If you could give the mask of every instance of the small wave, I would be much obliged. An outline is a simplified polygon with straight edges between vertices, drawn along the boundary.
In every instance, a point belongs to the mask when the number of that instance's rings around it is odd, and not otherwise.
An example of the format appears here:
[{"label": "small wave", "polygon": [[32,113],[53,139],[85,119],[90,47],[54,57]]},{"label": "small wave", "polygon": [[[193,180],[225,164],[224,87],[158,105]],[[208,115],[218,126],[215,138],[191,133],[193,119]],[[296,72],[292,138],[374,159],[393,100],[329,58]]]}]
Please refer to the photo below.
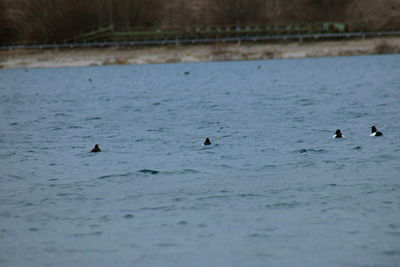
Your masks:
[{"label": "small wave", "polygon": [[390,231],[386,232],[387,235],[395,236],[397,237],[400,237],[400,232]]},{"label": "small wave", "polygon": [[358,118],[367,117],[369,114],[366,112],[353,112],[349,111],[348,113],[347,111],[347,117],[350,118]]},{"label": "small wave", "polygon": [[331,183],[333,184],[328,184],[325,186],[331,187],[335,187],[339,186],[335,183]]},{"label": "small wave", "polygon": [[27,202],[26,203],[25,202],[23,206],[25,207],[28,207],[35,206],[35,204],[31,202]]},{"label": "small wave", "polygon": [[107,175],[101,176],[96,179],[98,179],[102,180],[103,179],[111,179],[123,177],[127,177],[133,175],[133,173],[129,172],[127,173],[117,174]]},{"label": "small wave", "polygon": [[199,173],[201,172],[193,169],[182,169],[184,170],[180,170],[176,171],[170,173],[173,174],[180,174],[178,175],[187,174],[194,174]]},{"label": "small wave", "polygon": [[389,250],[382,252],[386,255],[391,256],[399,256],[400,254],[400,250]]},{"label": "small wave", "polygon": [[293,151],[295,153],[320,153],[327,152],[323,149],[307,149],[304,148],[300,149]]},{"label": "small wave", "polygon": [[314,103],[312,99],[302,99],[297,101],[296,100],[296,104],[297,104],[301,106],[307,106],[314,105]]},{"label": "small wave", "polygon": [[394,229],[399,229],[400,228],[400,224],[394,224],[392,223],[388,225],[389,228]]},{"label": "small wave", "polygon": [[338,211],[336,210],[341,211],[345,209],[345,208],[337,206],[333,206],[335,207],[328,207],[320,210],[321,213],[324,213],[334,211]]},{"label": "small wave", "polygon": [[198,198],[198,200],[202,200],[215,199],[223,199],[230,198],[230,196],[228,195],[216,195],[212,196],[202,197]]},{"label": "small wave", "polygon": [[260,194],[248,193],[244,193],[236,195],[241,198],[256,197],[260,197],[264,196]]},{"label": "small wave", "polygon": [[156,244],[156,246],[163,247],[178,247],[178,244],[170,243],[158,243],[160,244]]},{"label": "small wave", "polygon": [[[11,157],[17,155],[17,153],[13,152],[7,152],[5,153],[1,155],[0,154],[0,159],[5,159],[9,157]],[[2,143],[1,139],[0,142],[1,143]]]},{"label": "small wave", "polygon": [[151,174],[155,175],[160,173],[159,171],[148,169],[142,169],[137,172],[147,174]]},{"label": "small wave", "polygon": [[266,205],[266,208],[274,208],[279,209],[294,208],[300,206],[300,203],[296,201],[291,201],[293,202],[279,202],[271,205],[271,204]]},{"label": "small wave", "polygon": [[102,231],[95,231],[97,232],[81,233],[77,233],[72,236],[76,237],[80,237],[93,236],[98,236],[102,234]]},{"label": "small wave", "polygon": [[22,180],[23,178],[23,177],[11,174],[8,174],[7,176],[12,179],[15,180]]},{"label": "small wave", "polygon": [[168,206],[164,206],[148,207],[144,207],[139,210],[162,210],[167,211],[174,210],[176,207],[174,205],[170,205]]},{"label": "small wave", "polygon": [[278,166],[274,164],[270,164],[268,165],[262,166],[262,169],[274,169]]},{"label": "small wave", "polygon": [[98,179],[102,180],[103,179],[112,179],[126,177],[133,176],[138,173],[140,174],[151,175],[163,174],[168,175],[182,175],[199,173],[199,171],[192,169],[186,169],[175,171],[159,171],[151,169],[141,169],[135,172],[130,172],[118,174],[114,174],[104,175],[97,178]]},{"label": "small wave", "polygon": [[397,160],[397,157],[395,157],[392,155],[391,155],[384,154],[380,156],[380,159],[383,161],[393,160]]},{"label": "small wave", "polygon": [[219,144],[213,144],[211,145],[201,145],[203,146],[199,149],[202,151],[207,151],[209,153],[215,153],[210,151],[211,150],[214,148],[219,147]]},{"label": "small wave", "polygon": [[0,217],[10,218],[12,214],[10,213],[12,212],[6,211],[2,212],[0,212]]},{"label": "small wave", "polygon": [[67,127],[67,129],[80,129],[83,127],[79,126],[74,125]]},{"label": "small wave", "polygon": [[[82,249],[76,248],[78,249],[72,248],[70,249],[65,249],[65,252],[70,253],[75,253],[73,254],[81,253],[79,254],[96,253],[114,253],[118,251],[114,249]],[[51,249],[50,252],[54,252],[56,250],[52,248],[49,248]]]},{"label": "small wave", "polygon": [[103,149],[101,153],[92,153],[89,151],[77,154],[76,155],[76,156],[85,157],[91,157],[98,156],[105,152]]},{"label": "small wave", "polygon": [[163,128],[161,127],[159,128],[151,129],[147,129],[147,132],[159,132],[160,133],[165,131],[166,129],[167,131],[167,128]]},{"label": "small wave", "polygon": [[58,126],[50,128],[51,131],[58,131],[62,130],[62,127],[56,127]]},{"label": "small wave", "polygon": [[265,234],[253,233],[255,234],[251,234],[247,237],[252,238],[267,238],[271,236]]},{"label": "small wave", "polygon": [[89,121],[100,120],[103,118],[96,116],[94,117],[89,117],[85,119],[85,121]]}]

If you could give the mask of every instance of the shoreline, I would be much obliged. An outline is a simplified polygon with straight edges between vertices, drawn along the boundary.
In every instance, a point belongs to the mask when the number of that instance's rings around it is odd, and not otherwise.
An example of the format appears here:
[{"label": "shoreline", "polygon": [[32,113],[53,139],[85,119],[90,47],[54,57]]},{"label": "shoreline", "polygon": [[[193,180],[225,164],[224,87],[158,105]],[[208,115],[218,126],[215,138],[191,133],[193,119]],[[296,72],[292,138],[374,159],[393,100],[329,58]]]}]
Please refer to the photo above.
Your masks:
[{"label": "shoreline", "polygon": [[303,58],[369,55],[378,54],[391,54],[400,53],[400,37],[379,37],[375,38],[328,41],[282,42],[248,43],[219,43],[204,45],[180,45],[158,46],[146,46],[95,48],[51,49],[24,49],[0,51],[0,69],[29,68],[83,67],[88,66],[125,65],[201,62],[222,61],[257,60]]}]

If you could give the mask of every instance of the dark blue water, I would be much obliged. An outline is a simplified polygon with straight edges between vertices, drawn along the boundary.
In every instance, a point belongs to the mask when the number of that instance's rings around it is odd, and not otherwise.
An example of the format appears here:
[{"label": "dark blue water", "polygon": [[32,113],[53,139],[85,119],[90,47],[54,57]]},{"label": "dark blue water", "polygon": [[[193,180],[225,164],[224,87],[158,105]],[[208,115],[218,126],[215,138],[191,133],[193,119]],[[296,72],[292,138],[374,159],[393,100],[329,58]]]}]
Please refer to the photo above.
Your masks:
[{"label": "dark blue water", "polygon": [[[400,260],[400,55],[237,62],[77,68],[0,70],[0,266],[396,266]],[[382,137],[369,137],[372,124],[385,133]],[[345,139],[331,138],[338,127],[344,132]],[[88,153],[96,142],[102,149],[102,153]],[[214,143],[210,146],[201,146],[207,136]]]}]

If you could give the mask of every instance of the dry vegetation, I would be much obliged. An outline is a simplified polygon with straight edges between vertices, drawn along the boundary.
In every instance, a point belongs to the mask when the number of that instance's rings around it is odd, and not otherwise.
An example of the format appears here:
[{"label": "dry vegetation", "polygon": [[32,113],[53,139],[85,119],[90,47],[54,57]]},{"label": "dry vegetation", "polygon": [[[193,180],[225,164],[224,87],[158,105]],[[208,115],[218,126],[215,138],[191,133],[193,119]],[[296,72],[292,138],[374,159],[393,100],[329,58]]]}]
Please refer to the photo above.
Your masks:
[{"label": "dry vegetation", "polygon": [[111,24],[121,28],[169,28],[195,26],[237,24],[235,25],[262,24],[286,24],[309,23],[332,21],[338,21],[347,23],[350,30],[360,30],[367,31],[400,29],[400,0],[394,0],[233,0],[171,0],[167,1],[157,0],[13,0],[0,0],[0,39],[2,43],[11,42],[58,42],[70,38],[79,32],[87,29]]}]

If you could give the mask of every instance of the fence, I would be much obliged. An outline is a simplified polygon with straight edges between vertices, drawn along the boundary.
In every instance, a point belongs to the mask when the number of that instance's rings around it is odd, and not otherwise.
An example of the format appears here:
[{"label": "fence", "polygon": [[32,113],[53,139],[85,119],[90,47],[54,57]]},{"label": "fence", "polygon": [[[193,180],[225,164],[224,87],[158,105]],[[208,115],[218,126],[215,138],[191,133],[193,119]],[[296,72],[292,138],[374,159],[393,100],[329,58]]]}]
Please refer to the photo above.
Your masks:
[{"label": "fence", "polygon": [[147,38],[149,39],[133,40],[109,41],[105,41],[81,42],[83,41],[65,43],[43,44],[29,44],[7,45],[0,46],[0,50],[27,49],[51,49],[74,48],[104,47],[119,46],[161,45],[178,44],[200,44],[224,42],[244,42],[287,41],[285,40],[298,41],[328,39],[334,40],[354,38],[361,38],[363,39],[373,37],[396,36],[400,36],[400,31],[382,31],[380,32],[341,32],[337,33],[333,32],[327,33],[315,33],[293,34],[261,35],[248,32],[245,35],[220,37],[219,36],[211,37],[206,37],[196,38],[196,36],[190,37],[183,37],[180,35],[174,35],[164,36],[164,38],[154,38],[154,36]]}]

